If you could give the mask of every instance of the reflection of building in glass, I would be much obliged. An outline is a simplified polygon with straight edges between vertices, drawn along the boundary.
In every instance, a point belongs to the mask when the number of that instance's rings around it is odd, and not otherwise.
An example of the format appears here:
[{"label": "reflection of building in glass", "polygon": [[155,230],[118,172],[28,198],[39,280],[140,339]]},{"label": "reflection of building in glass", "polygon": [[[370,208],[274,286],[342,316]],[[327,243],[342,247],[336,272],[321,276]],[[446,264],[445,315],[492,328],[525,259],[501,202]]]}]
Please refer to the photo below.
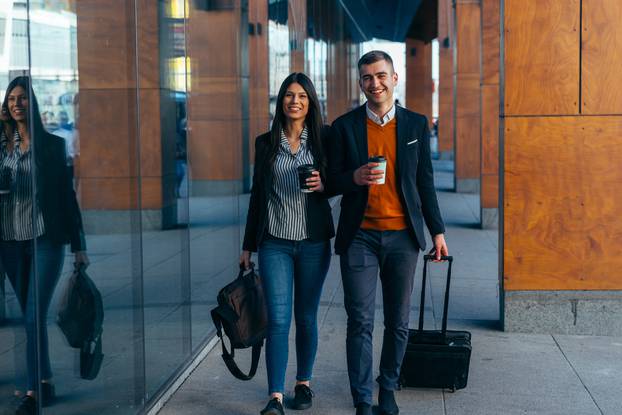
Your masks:
[{"label": "reflection of building in glass", "polygon": [[[0,0],[0,78],[4,84],[17,74],[29,72],[33,79],[33,85],[37,90],[41,111],[47,113],[51,129],[55,128],[54,119],[60,111],[65,111],[69,116],[72,123],[75,119],[74,106],[74,96],[77,92],[78,69],[77,64],[77,23],[76,14],[63,9],[62,2],[30,2],[30,12],[26,7],[27,3],[8,0]],[[30,52],[28,48],[28,30],[30,30]],[[48,8],[48,3],[54,4],[54,8]]]}]

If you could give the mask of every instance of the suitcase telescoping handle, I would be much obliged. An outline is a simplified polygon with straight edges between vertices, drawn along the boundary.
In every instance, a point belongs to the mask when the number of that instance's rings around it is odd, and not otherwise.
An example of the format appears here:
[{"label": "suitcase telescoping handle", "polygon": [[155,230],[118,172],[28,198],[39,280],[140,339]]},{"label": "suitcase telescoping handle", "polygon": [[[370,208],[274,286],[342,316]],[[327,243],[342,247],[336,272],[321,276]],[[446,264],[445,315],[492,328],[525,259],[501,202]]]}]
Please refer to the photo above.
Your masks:
[{"label": "suitcase telescoping handle", "polygon": [[[451,278],[451,272],[453,260],[453,256],[442,256],[440,260],[448,262],[448,267],[444,303],[442,323],[442,336],[445,337],[447,329],[448,309],[449,297]],[[436,259],[435,255],[424,255],[424,264],[422,282],[422,287],[420,304],[419,323],[418,327],[419,331],[423,331],[424,321],[425,295],[427,272],[427,263]]]}]

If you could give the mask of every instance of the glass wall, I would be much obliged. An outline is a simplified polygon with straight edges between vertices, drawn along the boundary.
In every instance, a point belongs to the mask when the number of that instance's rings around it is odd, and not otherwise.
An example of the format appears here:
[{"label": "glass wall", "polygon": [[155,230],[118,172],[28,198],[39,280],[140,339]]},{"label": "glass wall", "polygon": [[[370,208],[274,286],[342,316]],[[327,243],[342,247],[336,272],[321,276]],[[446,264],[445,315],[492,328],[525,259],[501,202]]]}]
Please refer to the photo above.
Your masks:
[{"label": "glass wall", "polygon": [[[7,97],[10,115],[0,147],[0,206],[2,225],[0,252],[5,271],[0,279],[4,295],[0,300],[0,406],[10,414],[22,403],[14,395],[35,391],[37,404],[44,414],[135,414],[148,405],[213,333],[208,322],[218,274],[229,277],[224,264],[235,264],[239,235],[236,186],[225,186],[216,194],[210,193],[204,166],[193,172],[190,141],[211,140],[212,134],[189,135],[188,108],[191,58],[187,50],[188,16],[208,11],[188,9],[185,0],[129,1],[30,1],[0,0],[0,99]],[[103,299],[103,319],[101,341],[103,360],[96,378],[84,379],[86,351],[72,347],[56,321],[66,293],[76,293],[73,262],[91,262],[86,271]],[[6,88],[19,75],[25,87]],[[5,169],[11,184],[4,190]],[[50,398],[53,383],[55,399]],[[25,123],[18,119],[25,112]]]},{"label": "glass wall", "polygon": [[[294,69],[307,71],[316,84],[326,115],[333,118],[356,104],[358,95],[351,65],[359,46],[349,43],[347,33],[327,29],[343,26],[344,13],[334,2],[269,0],[108,0],[0,0],[0,100],[7,103],[8,114],[3,122],[0,151],[0,323],[0,412],[13,413],[29,391],[36,395],[35,403],[42,414],[136,414],[148,408],[215,334],[209,312],[215,305],[216,292],[237,274],[241,235],[248,205],[255,137],[269,129],[280,83]],[[80,293],[75,263],[87,264],[86,273],[103,299],[103,319],[88,342],[72,343],[56,321],[70,294]],[[93,363],[101,348],[103,356],[99,370],[83,371]],[[64,314],[62,321],[77,316]]]}]

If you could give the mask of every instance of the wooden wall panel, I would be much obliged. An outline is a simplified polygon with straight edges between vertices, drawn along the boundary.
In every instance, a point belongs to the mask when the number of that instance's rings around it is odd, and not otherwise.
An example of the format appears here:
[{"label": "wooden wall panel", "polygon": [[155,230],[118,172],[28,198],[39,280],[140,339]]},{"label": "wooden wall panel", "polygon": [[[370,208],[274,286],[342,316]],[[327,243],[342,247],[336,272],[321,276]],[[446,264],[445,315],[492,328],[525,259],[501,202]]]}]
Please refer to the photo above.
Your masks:
[{"label": "wooden wall panel", "polygon": [[481,179],[481,196],[480,200],[481,208],[490,209],[498,207],[499,191],[499,178],[498,174],[482,174]]},{"label": "wooden wall panel", "polygon": [[456,118],[464,117],[479,118],[480,114],[480,77],[479,73],[459,73],[457,76]]},{"label": "wooden wall panel", "polygon": [[95,0],[83,0],[76,3],[77,27],[78,64],[80,73],[80,89],[109,88],[135,88],[136,84],[134,9],[133,5],[123,0],[112,0],[108,2],[103,2]]},{"label": "wooden wall panel", "polygon": [[326,104],[327,123],[332,123],[335,119],[348,111],[353,107],[353,103],[358,100],[360,90],[358,84],[358,70],[356,67],[356,62],[352,62],[352,56],[358,57],[358,53],[353,53],[353,48],[358,48],[348,41],[342,40],[337,41],[331,41],[328,46],[328,51],[327,74],[326,73],[327,86],[326,91],[327,95]]},{"label": "wooden wall panel", "polygon": [[456,45],[457,53],[455,81],[456,94],[455,99],[455,175],[456,181],[467,179],[480,179],[481,125],[480,87],[481,77],[481,8],[479,2],[460,2],[455,5],[456,27]]},{"label": "wooden wall panel", "polygon": [[103,6],[101,2],[86,0],[76,3],[80,104],[79,109],[80,155],[76,160],[80,189],[80,202],[83,209],[135,209],[137,200],[138,148],[140,144],[140,171],[142,183],[141,208],[157,209],[163,206],[162,187],[162,150],[160,118],[160,73],[158,5],[146,0],[138,0],[136,16],[133,4],[115,0]]},{"label": "wooden wall panel", "polygon": [[189,128],[187,141],[190,176],[193,180],[238,180],[242,178],[241,159],[242,133],[242,122],[246,122],[242,113],[241,70],[241,46],[240,31],[241,17],[239,9],[222,11],[209,11],[193,10],[187,24],[187,45],[188,55],[191,61],[191,75],[190,96],[188,100],[188,124]]},{"label": "wooden wall panel", "polygon": [[482,0],[482,84],[499,84],[500,51],[500,0]]},{"label": "wooden wall panel", "polygon": [[453,151],[454,147],[454,121],[453,104],[454,86],[453,33],[453,8],[451,0],[439,0],[438,5],[438,10],[439,70],[438,95],[439,105],[438,112],[438,150],[442,153],[449,153]]},{"label": "wooden wall panel", "polygon": [[457,66],[459,72],[468,73],[479,73],[481,64],[480,58],[481,30],[481,8],[479,2],[469,2],[467,3],[458,3],[456,7],[456,46],[458,51],[457,56]]},{"label": "wooden wall panel", "polygon": [[450,2],[452,0],[438,0],[438,41],[442,43],[445,38],[449,37],[451,29],[449,15],[450,15],[452,6]]},{"label": "wooden wall panel", "polygon": [[442,47],[442,44],[439,51],[439,109],[438,132],[438,147],[440,152],[449,152],[453,150],[454,144],[454,136],[453,131],[454,127],[453,98],[454,90],[453,67],[453,60],[452,49]]},{"label": "wooden wall panel", "polygon": [[307,34],[307,0],[288,0],[288,20],[290,44],[295,47],[290,48],[290,72],[305,72],[305,42]]},{"label": "wooden wall panel", "polygon": [[455,175],[457,179],[480,179],[480,121],[479,117],[457,117],[455,126],[456,130],[455,157]]},{"label": "wooden wall panel", "polygon": [[549,118],[506,118],[505,136],[504,231],[504,290],[544,290],[569,289],[579,283],[582,277],[583,264],[587,259],[587,246],[582,224],[582,200],[581,188],[584,172],[579,170],[582,138],[580,132],[567,128],[577,120],[569,117],[553,117]]},{"label": "wooden wall panel", "polygon": [[498,208],[499,138],[499,113],[500,97],[499,93],[500,49],[500,0],[482,0],[482,65],[481,88],[481,138],[482,142],[481,149],[481,181],[480,204],[482,209]]},{"label": "wooden wall panel", "polygon": [[458,74],[457,79],[456,113],[455,124],[455,173],[456,179],[480,179],[481,147],[480,90],[480,83],[479,74]]},{"label": "wooden wall panel", "polygon": [[188,154],[191,164],[192,180],[238,180],[241,176],[239,163],[241,152],[241,140],[242,132],[240,120],[194,120],[192,124],[194,131],[199,133],[192,134],[193,139],[188,141]]},{"label": "wooden wall panel", "polygon": [[622,267],[622,171],[619,167],[622,162],[622,117],[583,117],[576,132],[582,135],[582,159],[579,168],[584,178],[582,187],[584,206],[582,221],[589,254],[583,270],[584,284],[595,289],[622,289],[622,277],[619,271]]},{"label": "wooden wall panel", "polygon": [[579,44],[580,0],[545,0],[539,1],[505,0],[504,28],[505,32],[505,115],[544,115],[579,114]]},{"label": "wooden wall panel", "polygon": [[582,112],[586,114],[622,114],[622,51],[622,1],[616,0],[591,0],[582,2],[583,11],[582,16],[582,83]]},{"label": "wooden wall panel", "polygon": [[483,85],[481,90],[482,96],[482,174],[498,174],[499,168],[499,85]]},{"label": "wooden wall panel", "polygon": [[432,72],[432,48],[430,43],[426,44],[422,41],[411,39],[406,39],[406,105],[408,109],[417,112],[426,116],[430,127],[432,124],[433,87]]},{"label": "wooden wall panel", "polygon": [[619,195],[622,190],[622,171],[610,167],[622,160],[622,117],[544,117],[540,118],[506,118],[505,138],[504,263],[505,290],[581,290],[622,289],[622,280],[616,271],[622,266],[622,218],[619,214],[620,200]]},{"label": "wooden wall panel", "polygon": [[249,23],[262,24],[262,32],[249,37],[249,110],[250,114],[248,139],[249,145],[249,158],[247,161],[248,165],[254,164],[254,143],[256,137],[269,129],[269,92],[268,87],[269,83],[268,34],[268,3],[260,0],[249,0]]}]

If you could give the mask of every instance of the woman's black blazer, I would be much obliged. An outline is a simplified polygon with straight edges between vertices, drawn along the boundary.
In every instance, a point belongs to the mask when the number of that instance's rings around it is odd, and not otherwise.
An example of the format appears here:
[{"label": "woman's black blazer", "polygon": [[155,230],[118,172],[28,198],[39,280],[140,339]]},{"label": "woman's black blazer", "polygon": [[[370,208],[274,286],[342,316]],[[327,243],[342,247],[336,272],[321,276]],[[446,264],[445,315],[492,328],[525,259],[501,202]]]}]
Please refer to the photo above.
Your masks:
[{"label": "woman's black blazer", "polygon": [[[243,245],[244,250],[255,252],[265,237],[267,225],[267,206],[270,193],[272,189],[273,177],[272,168],[268,165],[270,156],[270,132],[257,137],[255,143],[255,161],[253,179]],[[309,192],[307,215],[306,219],[308,235],[311,240],[318,241],[328,240],[334,236],[334,228],[330,206],[325,193]],[[324,128],[322,132],[322,141],[326,143],[328,128]]]},{"label": "woman's black blazer", "polygon": [[45,229],[45,235],[54,242],[61,244],[71,243],[71,252],[86,251],[86,246],[81,215],[78,205],[71,177],[67,169],[65,140],[60,137],[46,132],[36,141],[35,148],[37,187],[36,191],[38,205],[43,217]]}]

